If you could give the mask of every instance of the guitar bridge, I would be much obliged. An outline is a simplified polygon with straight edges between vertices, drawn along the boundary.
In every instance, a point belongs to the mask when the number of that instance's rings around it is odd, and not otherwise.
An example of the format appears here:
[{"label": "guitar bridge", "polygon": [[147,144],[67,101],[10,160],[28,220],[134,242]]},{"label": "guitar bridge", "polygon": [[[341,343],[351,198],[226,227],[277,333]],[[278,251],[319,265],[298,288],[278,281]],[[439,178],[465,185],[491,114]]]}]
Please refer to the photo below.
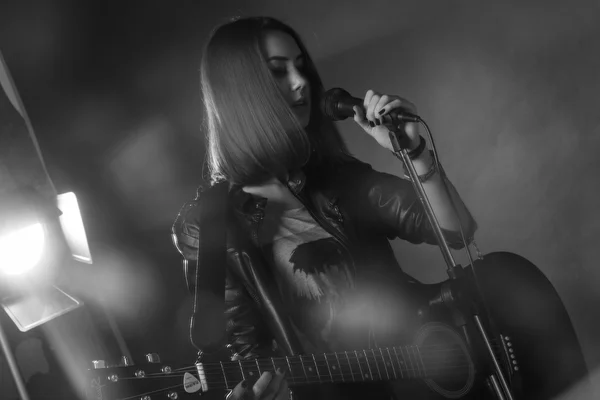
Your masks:
[{"label": "guitar bridge", "polygon": [[500,335],[501,342],[503,347],[509,369],[511,373],[518,372],[519,370],[518,362],[515,355],[513,345],[509,336]]}]

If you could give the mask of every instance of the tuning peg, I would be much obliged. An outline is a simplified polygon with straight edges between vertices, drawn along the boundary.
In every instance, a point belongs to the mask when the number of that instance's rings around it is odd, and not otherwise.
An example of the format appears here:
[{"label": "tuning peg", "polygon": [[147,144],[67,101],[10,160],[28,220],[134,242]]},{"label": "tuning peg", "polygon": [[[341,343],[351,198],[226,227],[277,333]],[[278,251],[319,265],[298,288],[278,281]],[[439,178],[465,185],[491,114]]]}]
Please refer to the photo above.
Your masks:
[{"label": "tuning peg", "polygon": [[133,365],[133,363],[129,356],[122,356],[121,359],[120,366],[126,366],[124,367],[131,366]]},{"label": "tuning peg", "polygon": [[156,353],[149,353],[147,354],[146,355],[146,359],[148,363],[160,363],[160,356]]},{"label": "tuning peg", "polygon": [[94,360],[92,361],[94,369],[101,369],[106,368],[106,365],[105,360]]},{"label": "tuning peg", "polygon": [[178,393],[173,391],[173,392],[168,393],[167,397],[171,400],[177,400],[178,398]]}]

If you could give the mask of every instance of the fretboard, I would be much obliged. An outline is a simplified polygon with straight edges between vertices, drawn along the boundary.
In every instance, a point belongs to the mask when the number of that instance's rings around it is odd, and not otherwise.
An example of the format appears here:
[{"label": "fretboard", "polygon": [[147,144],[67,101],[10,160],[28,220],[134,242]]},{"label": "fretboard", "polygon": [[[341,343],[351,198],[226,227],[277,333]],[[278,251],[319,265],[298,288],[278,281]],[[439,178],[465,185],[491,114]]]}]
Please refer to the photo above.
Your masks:
[{"label": "fretboard", "polygon": [[246,360],[216,363],[201,363],[196,366],[203,371],[209,388],[220,387],[231,389],[244,379],[255,380],[264,372],[280,369],[286,372],[286,377],[290,386],[324,383],[358,382],[423,378],[428,377],[419,346],[396,347],[321,354]]}]

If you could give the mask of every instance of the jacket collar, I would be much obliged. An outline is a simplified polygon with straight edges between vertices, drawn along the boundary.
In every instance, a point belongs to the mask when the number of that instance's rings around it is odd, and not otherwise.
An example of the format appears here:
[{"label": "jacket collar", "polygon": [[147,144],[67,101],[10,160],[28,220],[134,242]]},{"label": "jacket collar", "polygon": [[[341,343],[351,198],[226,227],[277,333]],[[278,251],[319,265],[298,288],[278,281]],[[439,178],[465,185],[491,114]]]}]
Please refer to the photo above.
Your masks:
[{"label": "jacket collar", "polygon": [[[242,190],[242,185],[232,185],[229,196],[231,205],[236,214],[240,213],[247,216],[252,216],[263,212],[268,200],[260,196],[247,193]],[[287,185],[292,192],[296,195],[299,195],[305,188],[307,180],[306,174],[300,169],[289,174]]]}]

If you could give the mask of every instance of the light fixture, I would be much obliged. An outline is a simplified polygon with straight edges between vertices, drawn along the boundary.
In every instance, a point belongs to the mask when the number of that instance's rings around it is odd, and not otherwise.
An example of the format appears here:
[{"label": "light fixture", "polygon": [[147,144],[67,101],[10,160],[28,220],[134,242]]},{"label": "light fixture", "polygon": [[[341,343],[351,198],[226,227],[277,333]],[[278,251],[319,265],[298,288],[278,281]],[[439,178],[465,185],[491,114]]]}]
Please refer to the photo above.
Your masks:
[{"label": "light fixture", "polygon": [[[45,246],[45,232],[42,223],[36,223],[19,229],[14,232],[5,234],[4,236],[0,236],[0,271],[7,275],[17,275],[29,272],[34,267],[39,263]],[[22,257],[23,253],[27,253],[28,257]]]},{"label": "light fixture", "polygon": [[[19,329],[25,332],[81,306],[82,302],[57,287],[54,279],[69,255],[77,261],[91,264],[92,262],[76,198],[73,193],[58,195],[45,166],[39,145],[21,99],[0,51],[0,304]],[[22,400],[29,399],[23,380],[0,321],[0,350],[4,355]]]}]

